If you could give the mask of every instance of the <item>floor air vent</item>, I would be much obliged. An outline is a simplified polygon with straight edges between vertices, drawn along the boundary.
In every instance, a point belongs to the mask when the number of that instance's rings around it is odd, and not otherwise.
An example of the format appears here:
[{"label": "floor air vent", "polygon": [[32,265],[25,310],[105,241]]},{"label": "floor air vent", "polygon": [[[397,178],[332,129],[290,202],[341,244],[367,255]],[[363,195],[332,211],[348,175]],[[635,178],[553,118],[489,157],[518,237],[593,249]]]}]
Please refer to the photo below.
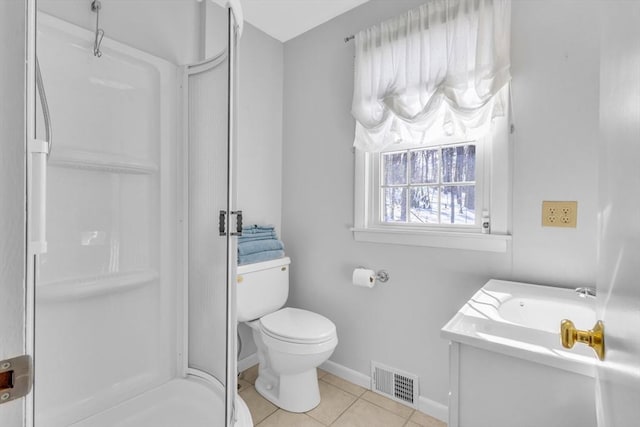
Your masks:
[{"label": "floor air vent", "polygon": [[372,361],[371,368],[371,389],[376,392],[392,399],[410,406],[417,410],[418,406],[418,399],[419,395],[418,386],[418,376],[400,371],[396,369],[388,367],[377,362]]}]

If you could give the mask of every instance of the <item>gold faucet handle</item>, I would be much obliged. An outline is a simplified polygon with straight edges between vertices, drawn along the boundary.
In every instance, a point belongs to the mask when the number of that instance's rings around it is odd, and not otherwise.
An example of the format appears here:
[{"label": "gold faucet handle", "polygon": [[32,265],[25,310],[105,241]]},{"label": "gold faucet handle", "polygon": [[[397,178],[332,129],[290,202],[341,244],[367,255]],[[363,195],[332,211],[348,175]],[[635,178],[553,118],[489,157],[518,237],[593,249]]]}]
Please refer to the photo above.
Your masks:
[{"label": "gold faucet handle", "polygon": [[572,321],[564,318],[561,323],[560,333],[563,347],[569,349],[573,347],[576,342],[578,342],[586,344],[593,348],[600,360],[604,360],[605,345],[604,344],[604,326],[602,321],[598,321],[592,329],[587,331],[577,329]]}]

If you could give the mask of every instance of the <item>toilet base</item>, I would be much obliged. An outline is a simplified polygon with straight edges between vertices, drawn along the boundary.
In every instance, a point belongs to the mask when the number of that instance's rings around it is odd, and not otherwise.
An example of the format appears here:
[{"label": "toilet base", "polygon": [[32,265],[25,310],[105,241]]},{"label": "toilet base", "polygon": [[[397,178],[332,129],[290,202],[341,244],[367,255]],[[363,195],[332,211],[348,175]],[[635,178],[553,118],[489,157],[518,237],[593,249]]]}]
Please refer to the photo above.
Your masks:
[{"label": "toilet base", "polygon": [[256,390],[266,399],[275,405],[287,411],[292,412],[299,413],[308,411],[316,407],[320,402],[320,397],[316,367],[298,374],[277,376],[271,370],[262,368],[261,365],[259,376],[255,383]]}]

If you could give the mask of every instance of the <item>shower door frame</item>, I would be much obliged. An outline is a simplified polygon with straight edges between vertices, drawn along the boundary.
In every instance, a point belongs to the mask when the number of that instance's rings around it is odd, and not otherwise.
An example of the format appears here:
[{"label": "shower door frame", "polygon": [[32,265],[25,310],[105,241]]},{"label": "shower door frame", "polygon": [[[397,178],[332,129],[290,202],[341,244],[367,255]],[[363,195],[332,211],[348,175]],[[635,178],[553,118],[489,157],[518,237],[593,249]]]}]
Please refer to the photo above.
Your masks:
[{"label": "shower door frame", "polygon": [[[43,210],[46,200],[33,200],[33,183],[34,165],[29,147],[31,143],[36,141],[36,76],[37,0],[25,0],[26,28],[26,84],[25,115],[26,127],[25,131],[26,159],[26,207],[25,214],[26,240],[25,305],[25,354],[30,355],[32,359],[32,367],[35,365],[36,354],[35,349],[35,290],[37,275],[38,256],[44,245],[36,245],[32,242],[33,232],[31,225],[35,222],[43,223],[45,219],[36,216],[45,214]],[[35,370],[32,368],[32,387],[30,393],[25,397],[23,426],[33,427],[35,422],[35,404],[34,400],[35,390]],[[39,165],[45,168],[39,172],[46,175],[46,161]],[[41,197],[46,197],[46,192],[43,192]],[[43,234],[42,238],[47,237]]]}]

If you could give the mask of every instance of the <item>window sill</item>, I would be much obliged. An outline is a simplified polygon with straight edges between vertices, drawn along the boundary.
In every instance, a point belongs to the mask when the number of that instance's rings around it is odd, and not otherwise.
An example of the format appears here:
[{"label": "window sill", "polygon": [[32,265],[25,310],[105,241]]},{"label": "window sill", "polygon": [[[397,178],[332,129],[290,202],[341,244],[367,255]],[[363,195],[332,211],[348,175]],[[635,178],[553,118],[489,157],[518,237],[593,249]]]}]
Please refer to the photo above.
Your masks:
[{"label": "window sill", "polygon": [[370,228],[351,228],[355,240],[362,242],[394,244],[414,246],[419,246],[468,250],[501,253],[507,252],[508,243],[512,239],[511,235],[437,231],[423,231]]}]

